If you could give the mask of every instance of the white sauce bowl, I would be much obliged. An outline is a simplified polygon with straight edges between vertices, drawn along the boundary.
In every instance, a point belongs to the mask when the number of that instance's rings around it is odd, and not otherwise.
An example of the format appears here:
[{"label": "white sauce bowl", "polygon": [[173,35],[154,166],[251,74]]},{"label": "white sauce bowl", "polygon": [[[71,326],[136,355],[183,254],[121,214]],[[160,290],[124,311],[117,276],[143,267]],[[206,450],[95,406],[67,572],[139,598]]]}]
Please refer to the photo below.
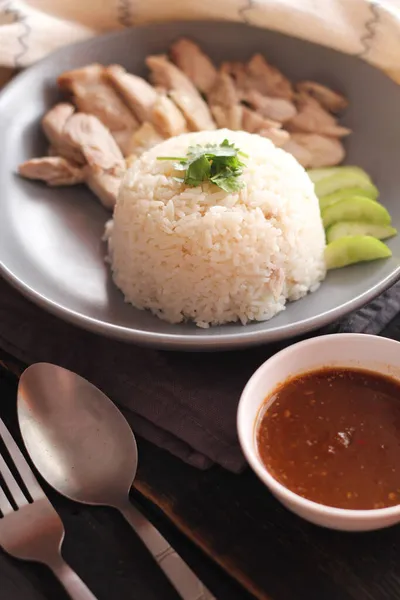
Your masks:
[{"label": "white sauce bowl", "polygon": [[237,417],[238,434],[242,449],[249,464],[261,480],[282,503],[286,507],[298,515],[315,524],[333,529],[352,531],[364,531],[384,528],[400,522],[400,505],[381,509],[357,510],[336,508],[323,505],[304,498],[286,488],[272,476],[262,462],[258,453],[256,442],[256,427],[258,422],[259,412],[265,401],[286,379],[325,367],[359,368],[390,376],[400,382],[400,343],[383,337],[361,334],[333,334],[310,339],[295,344],[279,352],[262,364],[249,380],[241,395]]}]

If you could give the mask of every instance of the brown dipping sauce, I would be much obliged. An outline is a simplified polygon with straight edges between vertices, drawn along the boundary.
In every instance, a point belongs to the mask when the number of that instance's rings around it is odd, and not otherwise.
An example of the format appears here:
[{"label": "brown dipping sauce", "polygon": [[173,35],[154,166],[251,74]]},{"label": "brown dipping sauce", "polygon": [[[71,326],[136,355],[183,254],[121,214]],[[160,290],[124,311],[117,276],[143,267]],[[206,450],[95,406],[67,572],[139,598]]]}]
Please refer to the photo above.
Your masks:
[{"label": "brown dipping sauce", "polygon": [[365,370],[326,368],[293,378],[283,383],[267,401],[261,414],[257,430],[257,445],[261,460],[273,477],[286,487],[299,495],[324,505],[348,509],[376,509],[400,504],[400,385],[396,380]]}]

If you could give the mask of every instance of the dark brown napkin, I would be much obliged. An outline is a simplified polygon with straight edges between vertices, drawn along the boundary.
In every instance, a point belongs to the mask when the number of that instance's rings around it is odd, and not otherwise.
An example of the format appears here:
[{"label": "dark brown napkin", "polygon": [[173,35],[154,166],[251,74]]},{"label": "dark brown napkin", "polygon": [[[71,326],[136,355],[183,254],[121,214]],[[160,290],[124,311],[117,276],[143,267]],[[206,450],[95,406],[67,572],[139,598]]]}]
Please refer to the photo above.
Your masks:
[{"label": "dark brown napkin", "polygon": [[[104,338],[77,328],[54,317],[31,303],[0,278],[0,347],[27,364],[40,361],[50,362],[64,366],[82,375],[94,383],[122,408],[134,431],[138,434],[195,466],[204,470],[215,462],[234,472],[238,472],[246,465],[236,435],[236,410],[241,391],[254,370],[267,358],[289,342],[235,352],[213,353],[180,353],[145,349]],[[400,281],[367,306],[338,323],[317,333],[341,331],[379,334],[384,327],[400,310]]]}]

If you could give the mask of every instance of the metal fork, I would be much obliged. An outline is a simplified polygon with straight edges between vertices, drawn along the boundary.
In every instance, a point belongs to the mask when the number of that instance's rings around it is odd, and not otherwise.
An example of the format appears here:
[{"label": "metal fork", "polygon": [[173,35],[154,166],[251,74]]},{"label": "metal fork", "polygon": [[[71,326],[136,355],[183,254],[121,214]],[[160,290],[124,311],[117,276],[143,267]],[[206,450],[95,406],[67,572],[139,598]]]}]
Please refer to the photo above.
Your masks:
[{"label": "metal fork", "polygon": [[[80,578],[67,564],[61,556],[61,547],[65,532],[61,519],[46,496],[35,477],[31,469],[2,420],[0,418],[0,436],[32,500],[26,498],[26,495],[18,484],[2,455],[0,453],[0,474],[5,484],[2,489],[0,481],[0,546],[8,553],[18,559],[34,561],[43,563],[51,569],[73,600],[97,600]],[[8,491],[8,498],[4,490],[5,485]],[[15,503],[16,509],[12,505],[9,498]]]}]

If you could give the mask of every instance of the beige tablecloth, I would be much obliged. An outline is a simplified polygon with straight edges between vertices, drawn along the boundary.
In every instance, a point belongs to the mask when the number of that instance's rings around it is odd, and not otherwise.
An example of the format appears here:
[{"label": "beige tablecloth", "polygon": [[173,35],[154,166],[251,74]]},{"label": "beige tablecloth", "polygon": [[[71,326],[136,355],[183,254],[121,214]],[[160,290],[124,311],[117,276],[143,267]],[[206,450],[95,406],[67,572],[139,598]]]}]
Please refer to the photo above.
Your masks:
[{"label": "beige tablecloth", "polygon": [[167,20],[220,19],[239,22],[243,21],[256,26],[268,28],[315,42],[362,58],[385,71],[400,83],[400,0],[82,0],[0,0],[0,65],[12,68],[27,66],[60,46],[104,32],[143,23]]}]

